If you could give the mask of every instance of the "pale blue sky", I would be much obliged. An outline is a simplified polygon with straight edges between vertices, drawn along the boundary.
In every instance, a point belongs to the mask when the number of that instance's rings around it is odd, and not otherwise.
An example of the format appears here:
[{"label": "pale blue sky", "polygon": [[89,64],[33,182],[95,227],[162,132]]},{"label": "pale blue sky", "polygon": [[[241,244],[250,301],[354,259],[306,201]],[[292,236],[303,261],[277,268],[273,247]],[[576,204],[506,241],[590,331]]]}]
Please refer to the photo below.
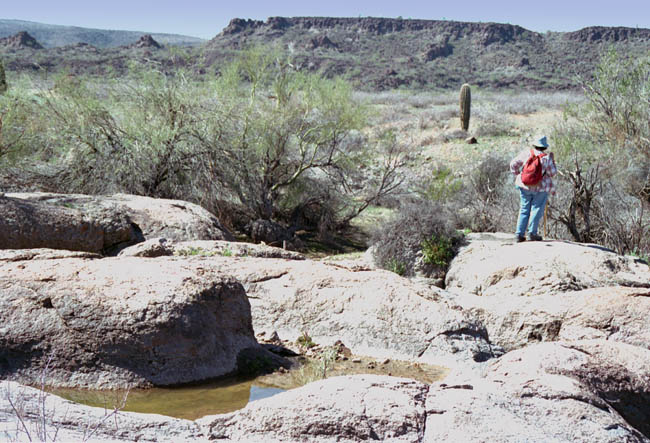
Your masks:
[{"label": "pale blue sky", "polygon": [[210,39],[219,33],[233,17],[259,19],[264,20],[270,16],[320,16],[353,17],[363,16],[416,18],[421,19],[494,22],[517,24],[533,31],[573,31],[589,26],[621,26],[650,28],[650,0],[515,0],[494,1],[414,0],[324,0],[313,1],[305,0],[228,0],[224,1],[194,0],[156,0],[152,1],[122,0],[99,1],[93,0],[29,0],[17,1],[1,0],[5,4],[0,7],[0,18],[25,20],[53,24],[70,25],[95,28],[177,33]]}]

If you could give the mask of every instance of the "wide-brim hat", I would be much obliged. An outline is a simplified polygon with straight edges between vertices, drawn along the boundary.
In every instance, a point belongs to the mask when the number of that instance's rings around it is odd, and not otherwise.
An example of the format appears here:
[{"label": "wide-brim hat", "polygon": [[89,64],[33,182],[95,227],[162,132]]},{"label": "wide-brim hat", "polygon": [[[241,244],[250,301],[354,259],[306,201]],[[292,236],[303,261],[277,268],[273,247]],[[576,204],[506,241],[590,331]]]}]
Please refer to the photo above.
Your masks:
[{"label": "wide-brim hat", "polygon": [[534,141],[532,145],[535,147],[545,149],[549,147],[546,136],[543,136]]}]

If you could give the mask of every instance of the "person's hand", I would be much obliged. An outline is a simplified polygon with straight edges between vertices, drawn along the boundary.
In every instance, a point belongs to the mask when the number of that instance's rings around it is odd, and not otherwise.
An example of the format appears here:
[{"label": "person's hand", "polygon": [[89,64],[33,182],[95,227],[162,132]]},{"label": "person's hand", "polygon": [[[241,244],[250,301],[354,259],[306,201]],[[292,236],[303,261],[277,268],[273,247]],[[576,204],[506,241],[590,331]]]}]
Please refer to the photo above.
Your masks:
[{"label": "person's hand", "polygon": [[552,151],[549,155],[551,160],[554,162],[554,154]]}]

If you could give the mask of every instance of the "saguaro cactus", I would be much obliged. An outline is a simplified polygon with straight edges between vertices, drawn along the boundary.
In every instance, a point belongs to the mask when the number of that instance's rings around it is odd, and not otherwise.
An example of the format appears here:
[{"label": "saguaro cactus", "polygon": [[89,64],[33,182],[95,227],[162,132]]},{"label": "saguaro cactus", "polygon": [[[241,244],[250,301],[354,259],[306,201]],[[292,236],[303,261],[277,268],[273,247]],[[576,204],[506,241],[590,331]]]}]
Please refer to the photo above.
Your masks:
[{"label": "saguaro cactus", "polygon": [[0,94],[4,94],[7,90],[7,85],[6,80],[4,67],[1,59],[0,62]]},{"label": "saguaro cactus", "polygon": [[467,131],[469,127],[470,115],[471,99],[470,86],[467,84],[463,84],[460,91],[460,114],[461,126],[462,130]]}]

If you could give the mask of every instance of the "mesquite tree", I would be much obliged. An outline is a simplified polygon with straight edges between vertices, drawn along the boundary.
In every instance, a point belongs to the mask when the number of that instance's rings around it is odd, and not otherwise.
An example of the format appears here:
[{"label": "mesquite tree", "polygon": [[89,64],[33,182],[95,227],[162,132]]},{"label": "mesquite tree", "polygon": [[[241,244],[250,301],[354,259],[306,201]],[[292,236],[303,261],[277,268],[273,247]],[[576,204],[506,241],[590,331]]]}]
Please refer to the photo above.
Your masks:
[{"label": "mesquite tree", "polygon": [[564,121],[557,126],[552,137],[560,174],[558,198],[552,202],[554,219],[563,225],[577,242],[595,242],[611,247],[622,253],[650,251],[650,59],[626,59],[612,51],[603,56],[591,80],[582,83],[587,101],[585,106],[567,107]]}]

